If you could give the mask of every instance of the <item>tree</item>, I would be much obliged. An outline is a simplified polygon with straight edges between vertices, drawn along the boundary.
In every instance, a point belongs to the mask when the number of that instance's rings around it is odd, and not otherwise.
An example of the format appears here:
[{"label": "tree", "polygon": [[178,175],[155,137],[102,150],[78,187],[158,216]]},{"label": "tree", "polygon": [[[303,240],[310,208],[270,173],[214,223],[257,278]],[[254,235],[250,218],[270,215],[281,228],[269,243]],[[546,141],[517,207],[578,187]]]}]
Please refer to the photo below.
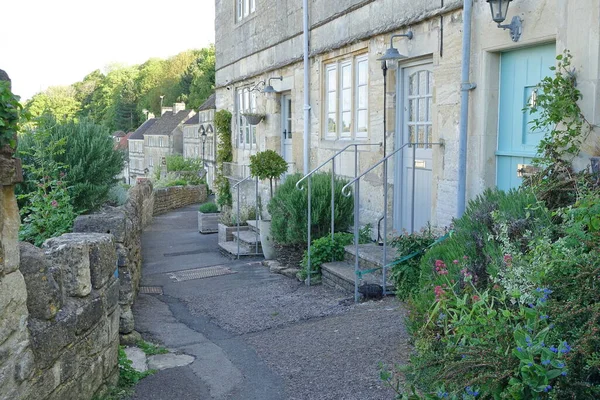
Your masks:
[{"label": "tree", "polygon": [[76,92],[73,86],[55,86],[49,88],[45,91],[35,95],[27,102],[25,107],[34,119],[46,114],[53,115],[59,121],[64,121],[73,120],[81,108],[81,104],[76,98]]},{"label": "tree", "polygon": [[183,93],[187,95],[188,101],[190,108],[198,108],[214,92],[215,84],[215,50],[214,45],[209,46],[211,47],[200,50],[198,58],[189,66],[187,70],[182,76],[180,84],[182,88]]}]

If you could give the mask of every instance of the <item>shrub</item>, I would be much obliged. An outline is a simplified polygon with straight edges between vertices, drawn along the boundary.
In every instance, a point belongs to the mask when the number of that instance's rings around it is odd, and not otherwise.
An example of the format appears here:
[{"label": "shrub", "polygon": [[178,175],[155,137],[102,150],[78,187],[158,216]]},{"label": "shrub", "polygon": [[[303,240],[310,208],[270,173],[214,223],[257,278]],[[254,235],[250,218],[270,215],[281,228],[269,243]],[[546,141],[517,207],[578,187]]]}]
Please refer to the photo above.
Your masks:
[{"label": "shrub", "polygon": [[120,206],[126,203],[129,197],[128,189],[129,189],[128,185],[124,185],[120,183],[115,185],[109,190],[107,202],[109,205],[116,206]]},{"label": "shrub", "polygon": [[414,253],[418,253],[409,259],[395,265],[390,269],[390,277],[394,283],[397,297],[404,301],[419,290],[420,266],[420,262],[427,247],[431,245],[436,239],[431,230],[431,227],[427,227],[424,231],[410,234],[404,234],[393,239],[390,245],[396,249],[399,256],[404,257]]},{"label": "shrub", "polygon": [[176,179],[165,183],[164,187],[182,186],[187,186],[188,184],[188,182],[184,179]]},{"label": "shrub", "polygon": [[[90,212],[104,204],[108,197],[109,190],[118,181],[115,177],[123,169],[125,153],[115,150],[113,140],[106,128],[85,120],[60,123],[49,117],[45,117],[39,120],[36,130],[26,133],[19,142],[19,153],[23,154],[24,167],[27,171],[26,178],[35,183],[45,176],[52,176],[57,177],[59,171],[67,171],[66,181],[73,207],[77,213]],[[24,189],[25,193],[32,191],[31,185],[25,185]]]},{"label": "shrub", "polygon": [[21,208],[20,212],[23,223],[20,230],[19,235],[20,240],[30,242],[39,247],[46,239],[53,237],[58,236],[71,231],[73,222],[77,215],[73,209],[68,191],[64,182],[48,177],[40,180],[34,192],[24,195],[25,205]]},{"label": "shrub", "polygon": [[261,180],[269,179],[270,185],[270,197],[273,198],[273,180],[278,178],[288,170],[287,162],[278,154],[272,150],[266,150],[250,156],[250,172],[252,176],[257,177]]},{"label": "shrub", "polygon": [[215,203],[209,202],[205,203],[204,203],[199,206],[199,212],[206,213],[218,213],[219,211],[218,207]]},{"label": "shrub", "polygon": [[[223,224],[229,226],[233,226],[237,225],[237,210],[235,210],[230,207],[224,207],[221,212],[220,221]],[[240,206],[240,225],[246,225],[248,220],[256,220],[257,215],[256,208],[252,206]]]},{"label": "shrub", "polygon": [[[268,205],[268,210],[272,217],[271,232],[275,242],[281,244],[306,244],[307,228],[308,189],[298,190],[295,186],[302,176],[301,174],[288,175],[284,183],[280,185]],[[331,215],[331,174],[315,174],[312,178],[312,205],[311,238],[316,239],[329,234]],[[340,178],[336,178],[334,196],[335,202],[334,219],[336,231],[346,231],[353,222],[353,198],[342,196],[341,189],[347,182]]]},{"label": "shrub", "polygon": [[301,273],[303,279],[307,277],[308,271],[312,271],[314,273],[320,273],[321,268],[321,264],[334,261],[339,261],[343,260],[345,252],[344,247],[352,243],[353,243],[353,235],[350,233],[339,232],[334,234],[333,240],[331,234],[315,240],[311,243],[311,264],[309,268],[308,263],[308,253],[305,249],[303,258],[301,262],[302,269]]}]

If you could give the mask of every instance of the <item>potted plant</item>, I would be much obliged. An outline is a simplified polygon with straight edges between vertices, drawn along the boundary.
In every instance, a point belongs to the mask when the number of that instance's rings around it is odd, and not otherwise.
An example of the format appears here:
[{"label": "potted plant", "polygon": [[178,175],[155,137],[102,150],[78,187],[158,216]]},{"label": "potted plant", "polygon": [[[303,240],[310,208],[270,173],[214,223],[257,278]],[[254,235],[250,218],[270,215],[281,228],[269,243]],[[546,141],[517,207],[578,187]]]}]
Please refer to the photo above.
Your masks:
[{"label": "potted plant", "polygon": [[218,231],[218,226],[220,215],[217,204],[211,202],[207,202],[200,205],[198,212],[198,229],[200,233],[214,233]]},{"label": "potted plant", "polygon": [[[266,150],[250,156],[250,171],[251,175],[261,180],[269,179],[270,187],[270,198],[273,198],[273,180],[277,179],[288,170],[288,163],[278,154],[272,150]],[[265,218],[262,214],[262,207],[259,206],[257,211],[261,218],[259,225],[262,249],[266,260],[273,259],[275,255],[275,251],[273,242],[270,236],[270,219]],[[261,204],[264,202],[259,198]]]},{"label": "potted plant", "polygon": [[251,125],[257,125],[265,118],[265,114],[259,113],[243,113],[242,115],[245,117],[247,122]]}]

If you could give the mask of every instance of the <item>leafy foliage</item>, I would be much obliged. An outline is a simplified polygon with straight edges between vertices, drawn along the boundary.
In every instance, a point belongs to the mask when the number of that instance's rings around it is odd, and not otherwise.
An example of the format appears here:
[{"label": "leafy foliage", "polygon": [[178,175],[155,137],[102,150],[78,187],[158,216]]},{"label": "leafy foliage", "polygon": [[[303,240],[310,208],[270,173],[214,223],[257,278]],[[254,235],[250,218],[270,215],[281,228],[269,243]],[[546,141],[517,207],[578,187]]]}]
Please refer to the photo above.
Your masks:
[{"label": "leafy foliage", "polygon": [[[322,264],[327,262],[340,261],[344,259],[345,251],[345,246],[352,244],[354,239],[353,234],[344,232],[334,233],[333,238],[329,235],[313,240],[311,247],[311,258],[310,267],[308,264],[308,251],[305,250],[301,263],[302,269],[301,273],[303,279],[310,273],[320,273]],[[366,243],[364,236],[363,239],[358,241],[360,243]]]},{"label": "leafy foliage", "polygon": [[217,197],[217,204],[222,207],[231,207],[233,203],[229,180],[223,174],[223,163],[233,161],[233,153],[231,131],[231,124],[232,114],[226,110],[220,110],[215,113],[215,118],[214,122],[218,138],[216,160],[216,177],[214,181]]},{"label": "leafy foliage", "polygon": [[163,354],[167,354],[169,352],[168,351],[165,347],[161,346],[142,340],[141,340],[136,343],[136,347],[140,348],[144,353],[148,356]]},{"label": "leafy foliage", "polygon": [[22,107],[19,101],[19,97],[13,94],[10,89],[10,83],[6,81],[0,81],[0,147],[8,145],[12,148],[16,148],[16,136],[20,129],[19,123],[21,118],[22,111]]},{"label": "leafy foliage", "polygon": [[219,211],[218,207],[215,203],[209,202],[205,203],[204,203],[199,206],[199,212],[206,213],[218,213]]},{"label": "leafy foliage", "polygon": [[286,161],[279,154],[272,150],[266,150],[250,156],[250,166],[249,166],[251,175],[259,178],[260,180],[269,179],[270,183],[270,196],[273,197],[273,180],[277,179],[289,169]]},{"label": "leafy foliage", "polygon": [[[268,210],[272,218],[271,232],[275,242],[283,245],[306,243],[307,229],[308,189],[299,190],[294,186],[302,178],[301,174],[288,175],[284,183],[280,185],[268,205]],[[331,216],[331,174],[313,174],[311,185],[312,193],[311,237],[315,239],[321,238],[329,233]],[[334,196],[335,203],[334,216],[335,228],[339,231],[346,231],[353,222],[353,198],[342,195],[341,189],[347,182],[340,178],[336,178]]]}]

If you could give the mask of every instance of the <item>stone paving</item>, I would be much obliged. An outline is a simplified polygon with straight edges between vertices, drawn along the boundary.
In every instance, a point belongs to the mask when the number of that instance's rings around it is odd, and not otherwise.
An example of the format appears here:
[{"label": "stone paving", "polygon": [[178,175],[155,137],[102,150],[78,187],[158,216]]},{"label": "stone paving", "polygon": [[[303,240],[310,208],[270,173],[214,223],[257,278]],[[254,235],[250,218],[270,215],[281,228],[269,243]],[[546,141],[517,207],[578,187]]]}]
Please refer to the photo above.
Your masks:
[{"label": "stone paving", "polygon": [[[292,278],[272,273],[258,260],[231,261],[220,256],[217,249],[217,235],[200,235],[197,231],[194,206],[157,217],[143,238],[144,263],[142,285],[162,288],[163,294],[140,294],[134,309],[136,328],[146,340],[162,344],[172,352],[194,357],[189,365],[164,370],[140,382],[132,399],[237,399],[241,400],[328,399],[392,399],[395,395],[378,379],[378,363],[404,362],[410,350],[403,322],[406,314],[402,305],[393,298],[356,305],[347,301],[347,296],[322,286],[308,287]],[[171,280],[168,273],[220,265],[231,270],[232,274],[182,281]]]}]

